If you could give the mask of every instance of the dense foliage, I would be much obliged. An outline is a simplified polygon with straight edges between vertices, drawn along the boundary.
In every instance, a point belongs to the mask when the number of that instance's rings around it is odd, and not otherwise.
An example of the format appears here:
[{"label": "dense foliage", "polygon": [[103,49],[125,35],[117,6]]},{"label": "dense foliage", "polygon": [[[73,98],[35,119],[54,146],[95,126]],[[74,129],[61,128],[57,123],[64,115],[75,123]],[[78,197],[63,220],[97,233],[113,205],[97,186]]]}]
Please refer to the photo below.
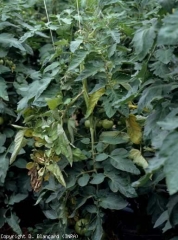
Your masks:
[{"label": "dense foliage", "polygon": [[0,229],[6,222],[16,233],[21,234],[19,220],[14,209],[14,205],[28,197],[32,190],[36,199],[47,219],[40,227],[43,233],[78,234],[84,239],[100,240],[105,237],[103,225],[106,219],[107,210],[121,210],[130,205],[131,199],[145,198],[147,214],[152,216],[153,226],[162,228],[165,234],[171,229],[176,229],[178,222],[178,177],[177,173],[178,105],[177,95],[178,31],[178,18],[177,1],[162,0],[158,1],[138,0],[133,1],[109,0],[75,1],[66,1],[62,4],[55,1],[24,1],[0,3],[1,16],[0,31],[0,183],[1,192]]}]

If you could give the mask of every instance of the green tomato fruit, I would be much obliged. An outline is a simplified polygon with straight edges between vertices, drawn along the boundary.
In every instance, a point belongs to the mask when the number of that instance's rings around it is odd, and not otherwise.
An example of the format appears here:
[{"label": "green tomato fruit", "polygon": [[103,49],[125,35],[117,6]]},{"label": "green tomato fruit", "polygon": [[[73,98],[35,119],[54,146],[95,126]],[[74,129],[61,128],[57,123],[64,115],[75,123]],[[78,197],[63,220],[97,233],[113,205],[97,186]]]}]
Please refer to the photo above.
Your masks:
[{"label": "green tomato fruit", "polygon": [[85,121],[85,126],[86,128],[90,128],[90,121],[88,120]]},{"label": "green tomato fruit", "polygon": [[98,127],[102,127],[102,120],[101,120],[97,122],[96,125]]},{"label": "green tomato fruit", "polygon": [[108,129],[112,128],[113,124],[113,121],[112,120],[108,120],[106,119],[102,121],[102,125],[104,129]]},{"label": "green tomato fruit", "polygon": [[6,59],[5,62],[5,63],[9,65],[10,63],[10,61]]},{"label": "green tomato fruit", "polygon": [[117,125],[122,125],[122,123],[123,122],[119,121],[118,120]]},{"label": "green tomato fruit", "polygon": [[0,124],[1,126],[4,122],[4,121],[3,117],[0,117]]},{"label": "green tomato fruit", "polygon": [[12,66],[13,64],[13,62],[11,61],[9,61],[9,66]]},{"label": "green tomato fruit", "polygon": [[97,111],[100,113],[104,113],[106,111],[102,108]]},{"label": "green tomato fruit", "polygon": [[81,235],[85,235],[86,231],[87,233],[88,227],[88,220],[86,219],[81,219],[77,221],[75,225],[75,230],[77,234]]}]

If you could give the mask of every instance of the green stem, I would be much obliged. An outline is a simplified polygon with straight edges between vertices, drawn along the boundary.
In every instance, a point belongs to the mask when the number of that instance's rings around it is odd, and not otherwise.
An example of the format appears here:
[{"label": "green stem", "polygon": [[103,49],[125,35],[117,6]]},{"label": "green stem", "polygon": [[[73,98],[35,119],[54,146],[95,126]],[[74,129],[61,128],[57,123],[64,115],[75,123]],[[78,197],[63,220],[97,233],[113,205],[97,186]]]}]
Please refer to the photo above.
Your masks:
[{"label": "green stem", "polygon": [[68,110],[78,99],[79,97],[80,99],[80,96],[84,93],[83,89],[72,101],[68,104],[65,111],[63,111],[61,118],[61,125],[63,125],[63,120],[66,115],[66,114]]},{"label": "green stem", "polygon": [[77,175],[77,178],[84,174],[91,173],[96,173],[96,170],[94,168],[93,170],[85,171],[84,171]]},{"label": "green stem", "polygon": [[83,94],[86,106],[88,109],[89,104],[89,100],[88,91],[87,81],[85,78],[83,81]]},{"label": "green stem", "polygon": [[[93,115],[91,114],[89,118],[90,124],[90,128],[91,144],[92,158],[94,162],[95,153],[94,150],[94,144],[95,140],[94,135],[94,128],[95,130]],[[82,83],[83,83],[83,94],[86,106],[87,110],[89,106],[89,97],[88,92],[87,79],[84,79]],[[83,64],[82,63],[80,66],[80,73],[84,68]]]},{"label": "green stem", "polygon": [[94,163],[95,163],[95,159],[94,161],[95,158],[94,145],[95,140],[94,135],[94,123],[92,114],[89,118],[90,124],[90,128],[91,142],[92,157]]}]

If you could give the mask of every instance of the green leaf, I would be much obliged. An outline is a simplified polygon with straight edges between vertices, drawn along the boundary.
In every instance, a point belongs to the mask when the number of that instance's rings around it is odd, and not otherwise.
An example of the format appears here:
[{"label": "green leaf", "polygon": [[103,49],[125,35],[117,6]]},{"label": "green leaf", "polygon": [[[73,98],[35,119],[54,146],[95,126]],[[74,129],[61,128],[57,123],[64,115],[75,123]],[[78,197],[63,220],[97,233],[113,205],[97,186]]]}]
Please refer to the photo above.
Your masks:
[{"label": "green leaf", "polygon": [[30,32],[27,32],[22,36],[21,37],[19,40],[21,43],[25,42],[27,39],[33,36],[34,36],[34,32],[32,31],[28,31]]},{"label": "green leaf", "polygon": [[172,9],[175,7],[176,1],[162,0],[158,0],[159,3],[164,9],[165,10],[170,13],[172,13]]},{"label": "green leaf", "polygon": [[[1,64],[0,70],[0,74],[6,73],[11,71],[9,67],[2,65]],[[5,80],[2,78],[0,78],[0,79]],[[0,81],[1,81],[2,80],[0,80]]]},{"label": "green leaf", "polygon": [[169,219],[168,211],[167,210],[163,212],[156,221],[154,227],[155,228],[159,227],[161,225]]},{"label": "green leaf", "polygon": [[150,179],[152,175],[152,173],[147,173],[147,174],[143,176],[139,179],[136,181],[132,183],[132,186],[135,188],[144,186]]},{"label": "green leaf", "polygon": [[[63,125],[57,124],[57,127],[54,123],[53,128],[54,134],[56,142],[56,145],[55,150],[57,155],[61,154],[61,153],[65,156],[68,161],[69,161],[70,165],[72,165],[73,159],[73,155],[69,140],[68,139],[64,130],[62,126]],[[59,138],[60,140],[60,141],[58,140]]]},{"label": "green leaf", "polygon": [[44,91],[48,86],[52,80],[52,78],[47,76],[41,80],[37,80],[31,83],[31,84],[24,88],[19,89],[22,91],[23,91],[25,96],[19,101],[17,110],[19,111],[22,110],[27,107],[28,101],[34,98],[34,101],[37,100]]},{"label": "green leaf", "polygon": [[33,56],[34,54],[33,49],[28,45],[29,44],[23,43],[23,47],[24,47],[27,53]]},{"label": "green leaf", "polygon": [[87,118],[92,114],[95,107],[98,101],[105,92],[105,88],[102,88],[98,90],[90,95],[89,96],[89,100],[87,109],[86,113],[85,118]]},{"label": "green leaf", "polygon": [[7,210],[3,208],[1,208],[0,211],[0,228],[1,230],[4,225],[6,221],[6,219],[5,215]]},{"label": "green leaf", "polygon": [[123,133],[119,131],[105,131],[107,132],[102,132],[99,139],[100,139],[101,142],[113,145],[125,143],[129,142],[129,138],[128,134],[127,134],[123,132]]},{"label": "green leaf", "polygon": [[0,154],[4,152],[6,150],[6,146],[5,148],[4,144],[6,140],[6,134],[0,134]]},{"label": "green leaf", "polygon": [[26,169],[27,162],[28,161],[22,158],[18,158],[13,164],[12,166],[14,166],[18,168],[25,169]]},{"label": "green leaf", "polygon": [[[5,130],[4,128],[4,133],[7,138],[12,138],[14,135],[14,131],[10,128],[6,128]],[[1,140],[0,142],[2,142]],[[0,145],[1,145],[1,144],[0,143]]]},{"label": "green leaf", "polygon": [[53,110],[56,109],[61,103],[62,105],[62,97],[60,94],[58,97],[50,99],[48,98],[45,99],[47,103],[49,108],[51,109],[49,110]]},{"label": "green leaf", "polygon": [[71,62],[70,62],[68,70],[71,71],[76,69],[74,68],[77,68],[84,60],[89,53],[88,51],[82,50],[78,50],[73,56]]},{"label": "green leaf", "polygon": [[[157,122],[161,121],[169,114],[169,110],[168,107],[163,107],[163,105],[161,104],[159,104],[152,113],[150,113],[146,120],[144,128],[144,138],[147,139],[155,140],[155,138],[158,138],[157,144],[159,146],[155,148],[159,148],[162,144],[162,140],[161,142],[162,136],[161,137],[158,135],[162,135],[160,131],[160,127],[158,126]],[[164,138],[163,139],[164,141]]]},{"label": "green leaf", "polygon": [[58,68],[60,64],[58,63],[60,62],[54,62],[48,66],[44,69],[44,73],[51,71],[57,68],[57,66]]},{"label": "green leaf", "polygon": [[120,43],[120,34],[116,28],[115,30],[111,30],[106,33],[109,34],[110,34],[114,41],[115,42],[118,44]]},{"label": "green leaf", "polygon": [[[0,49],[0,56],[1,58],[6,57],[8,53],[8,49],[5,49],[5,48],[1,46]],[[0,70],[0,72],[1,72],[1,71]]]},{"label": "green leaf", "polygon": [[[61,94],[59,94],[59,92],[58,85],[56,84],[50,84],[39,97],[35,100],[34,99],[33,105],[38,107],[42,107],[47,106],[47,100],[56,98],[60,99],[61,98]],[[56,100],[54,100],[54,102],[52,100],[52,105],[53,105]]]},{"label": "green leaf", "polygon": [[67,18],[61,18],[61,22],[62,21],[65,23],[70,25],[72,23],[72,19],[70,18],[71,19]]},{"label": "green leaf", "polygon": [[54,163],[49,165],[45,168],[52,173],[56,178],[59,182],[59,184],[60,182],[62,186],[66,187],[66,185],[65,181],[63,177],[63,175],[57,163]]},{"label": "green leaf", "polygon": [[117,0],[104,0],[100,3],[104,6],[105,6],[116,3],[119,1]]},{"label": "green leaf", "polygon": [[33,29],[30,31],[25,33],[19,40],[21,43],[25,42],[27,39],[33,37],[35,34],[44,38],[48,38],[50,37],[45,34],[41,32],[37,31],[37,29],[33,28],[35,29]]},{"label": "green leaf", "polygon": [[160,121],[156,123],[164,130],[170,130],[168,131],[173,130],[177,128],[178,128],[178,117],[175,117],[171,118],[166,118],[165,121]]},{"label": "green leaf", "polygon": [[[169,220],[167,221],[164,227],[162,230],[163,233],[167,232],[168,230],[172,229],[172,225]],[[172,240],[178,240],[177,237],[174,237]],[[171,240],[171,239],[170,239]]]},{"label": "green leaf", "polygon": [[87,212],[92,213],[96,213],[97,212],[97,208],[96,205],[87,205],[86,208]]},{"label": "green leaf", "polygon": [[103,153],[99,154],[98,154],[95,159],[97,161],[101,161],[106,160],[109,156],[107,154]]},{"label": "green leaf", "polygon": [[178,179],[177,171],[178,165],[178,158],[177,160],[178,146],[177,142],[178,136],[178,132],[173,132],[169,134],[168,134],[164,141],[160,150],[160,156],[164,157],[166,160],[164,164],[164,170],[166,177],[167,186],[170,194],[175,194],[178,190],[178,183],[177,185]]},{"label": "green leaf", "polygon": [[92,175],[93,179],[89,182],[92,184],[99,184],[103,182],[105,178],[105,175],[102,173],[96,173],[98,174],[94,174]]},{"label": "green leaf", "polygon": [[88,138],[83,138],[81,141],[82,143],[88,145],[90,143],[90,139]]},{"label": "green leaf", "polygon": [[143,60],[147,54],[148,54],[152,47],[154,42],[155,37],[156,37],[155,29],[152,25],[150,28],[144,28],[146,27],[140,28],[136,31],[136,32],[134,36],[133,41],[132,41],[135,48],[135,51],[139,60]]},{"label": "green leaf", "polygon": [[70,46],[70,51],[74,53],[79,47],[80,45],[83,41],[83,39],[81,38],[79,38],[73,41],[71,41]]},{"label": "green leaf", "polygon": [[172,60],[173,56],[173,49],[169,48],[170,49],[158,49],[155,53],[156,58],[161,62],[165,64],[167,64]]},{"label": "green leaf", "polygon": [[[76,131],[76,124],[75,119],[71,117],[70,119],[69,117],[67,124],[68,130],[70,135],[71,143],[74,143],[74,134]],[[73,152],[74,154],[74,151]]]},{"label": "green leaf", "polygon": [[15,137],[14,144],[15,142],[14,146],[14,149],[11,156],[10,160],[10,164],[12,164],[15,160],[20,151],[24,146],[24,138],[25,130],[22,130],[18,131]]},{"label": "green leaf", "polygon": [[19,40],[13,37],[15,36],[12,34],[7,33],[3,33],[1,34],[0,35],[0,43],[4,45],[6,47],[13,47],[25,52],[26,51],[25,49],[20,42],[21,41],[17,41]]},{"label": "green leaf", "polygon": [[177,184],[178,178],[176,169],[178,168],[178,162],[175,154],[171,155],[170,155],[167,159],[164,165],[164,170],[166,177],[166,181],[169,193],[171,194],[169,195],[172,195],[178,192],[178,188]]},{"label": "green leaf", "polygon": [[[138,82],[136,82],[136,83],[131,89],[129,85],[129,88],[126,90],[128,90],[127,94],[123,95],[124,96],[120,98],[113,102],[112,105],[113,107],[118,108],[123,105],[123,104],[128,103],[133,100],[138,93]],[[119,83],[123,86],[124,86],[124,83]]]},{"label": "green leaf", "polygon": [[111,102],[108,98],[104,100],[103,104],[105,112],[108,118],[112,118],[117,111],[116,107],[115,109],[112,102]]},{"label": "green leaf", "polygon": [[169,220],[172,226],[173,227],[177,226],[178,222],[178,217],[177,219],[178,211],[178,197],[175,193],[175,195],[171,196],[167,205],[168,213],[169,216],[167,220]]},{"label": "green leaf", "polygon": [[74,159],[75,163],[76,161],[87,160],[87,158],[82,152],[79,148],[76,148],[72,150]]},{"label": "green leaf", "polygon": [[9,101],[9,99],[8,94],[6,88],[7,90],[7,85],[5,81],[1,76],[0,78],[0,98],[4,99],[5,101]]},{"label": "green leaf", "polygon": [[0,134],[0,147],[2,147],[3,146],[5,142],[7,137],[6,138],[6,134]]},{"label": "green leaf", "polygon": [[6,156],[6,154],[2,154],[4,155],[0,155],[0,183],[2,183],[2,185],[5,181],[6,176],[9,166],[9,160]]},{"label": "green leaf", "polygon": [[8,26],[17,28],[19,27],[7,21],[4,21],[0,23],[0,30],[2,30],[6,27],[10,27]]},{"label": "green leaf", "polygon": [[77,204],[75,209],[71,215],[70,214],[69,218],[73,218],[75,215],[77,209],[78,209],[86,203],[86,201],[92,197],[94,196],[88,195],[90,196],[79,198],[77,200]]},{"label": "green leaf", "polygon": [[[134,78],[138,79],[143,82],[146,80],[144,79],[147,79],[149,75],[148,66],[148,62],[146,60],[146,59],[141,62],[143,63],[136,63],[135,67],[135,71],[136,70],[138,71],[134,74]],[[138,93],[134,95],[136,95],[139,93],[137,92],[135,93]],[[138,91],[138,90],[139,89],[135,90]],[[154,82],[153,79],[152,81]]]},{"label": "green leaf", "polygon": [[19,221],[18,217],[14,214],[16,213],[11,213],[11,215],[8,219],[7,217],[6,220],[8,224],[13,230],[14,232],[20,235],[21,233],[22,235],[22,232],[18,223]]},{"label": "green leaf", "polygon": [[57,212],[55,210],[49,209],[51,210],[43,210],[43,212],[46,217],[46,218],[51,219],[53,220],[58,218]]},{"label": "green leaf", "polygon": [[166,138],[163,142],[163,144],[160,150],[160,156],[167,157],[172,155],[176,153],[177,153],[178,149],[178,145],[177,141],[178,137],[178,132],[173,132],[169,134],[168,134]]},{"label": "green leaf", "polygon": [[151,160],[147,169],[147,173],[150,174],[154,173],[159,170],[164,166],[166,159],[165,157],[161,157],[157,155],[155,157],[151,159],[152,161]]},{"label": "green leaf", "polygon": [[139,98],[138,107],[139,112],[141,110],[145,107],[150,108],[151,106],[151,102],[154,100],[158,100],[162,98],[167,93],[171,91],[171,85],[167,84],[163,85],[162,81],[156,81],[155,83],[148,87],[144,90],[140,99]]},{"label": "green leaf", "polygon": [[99,63],[94,64],[96,65],[91,64],[87,64],[87,66],[85,68],[75,80],[76,81],[81,81],[89,77],[93,76],[98,72],[105,71],[103,62],[99,62]]},{"label": "green leaf", "polygon": [[117,43],[113,44],[109,47],[108,52],[108,56],[109,58],[113,56],[116,51],[117,44],[115,44]]},{"label": "green leaf", "polygon": [[133,37],[134,31],[134,29],[125,22],[126,23],[122,23],[118,24],[121,26],[121,29],[127,36],[132,37]]},{"label": "green leaf", "polygon": [[96,227],[92,237],[93,240],[101,240],[102,238],[103,233],[102,220],[100,216],[97,216],[95,227],[96,225]]},{"label": "green leaf", "polygon": [[113,192],[118,192],[118,191],[124,195],[125,196],[129,198],[137,197],[137,194],[135,190],[131,185],[130,179],[128,175],[126,177],[117,175],[115,173],[111,171],[112,172],[106,172],[105,174],[109,179],[108,183],[110,188]]},{"label": "green leaf", "polygon": [[133,162],[129,159],[128,158],[128,153],[125,149],[121,148],[120,149],[116,149],[113,151],[112,152],[110,156],[110,161],[113,167],[115,167],[115,168],[123,171],[132,173],[138,175],[140,172],[136,167]]},{"label": "green leaf", "polygon": [[163,63],[160,61],[156,61],[149,65],[150,67],[150,69],[155,75],[160,77],[161,78],[165,78],[166,74],[167,76],[169,72],[169,70],[168,66]]},{"label": "green leaf", "polygon": [[[178,236],[174,237],[169,240],[178,240]],[[172,226],[170,226],[170,228],[167,229],[172,229]],[[171,225],[171,224],[170,224]],[[165,231],[166,232],[166,231]]]},{"label": "green leaf", "polygon": [[178,10],[177,10],[172,14],[170,14],[166,16],[165,17],[163,20],[163,24],[158,33],[157,44],[160,45],[176,45],[178,42]]},{"label": "green leaf", "polygon": [[16,194],[11,195],[9,200],[8,203],[10,205],[14,205],[14,203],[17,203],[25,199],[28,195],[29,194],[25,194],[17,193],[19,194],[14,195]]},{"label": "green leaf", "polygon": [[119,195],[117,194],[110,193],[109,195],[105,197],[101,197],[99,203],[100,207],[105,208],[103,209],[119,210],[120,210],[126,207],[128,203]]},{"label": "green leaf", "polygon": [[102,81],[98,83],[94,86],[94,88],[89,92],[89,96],[90,95],[102,88],[105,87],[105,83],[106,85],[105,81]]},{"label": "green leaf", "polygon": [[87,185],[89,181],[90,177],[89,174],[83,174],[83,176],[78,179],[78,182],[79,186],[83,187]]}]

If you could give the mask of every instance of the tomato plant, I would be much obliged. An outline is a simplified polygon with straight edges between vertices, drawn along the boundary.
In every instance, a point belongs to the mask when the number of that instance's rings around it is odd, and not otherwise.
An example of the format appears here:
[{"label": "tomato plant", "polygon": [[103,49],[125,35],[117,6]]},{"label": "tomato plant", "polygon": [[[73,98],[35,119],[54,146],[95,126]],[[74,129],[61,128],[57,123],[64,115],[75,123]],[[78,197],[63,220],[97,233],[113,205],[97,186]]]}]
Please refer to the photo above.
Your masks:
[{"label": "tomato plant", "polygon": [[[165,223],[164,232],[177,225],[177,157],[177,33],[177,1],[157,1],[140,0],[127,2],[111,0],[76,1],[76,5],[70,1],[63,3],[53,1],[53,7],[50,1],[16,1],[12,3],[0,2],[1,13],[0,40],[1,45],[0,58],[0,142],[0,180],[3,198],[1,227],[7,222],[17,234],[21,233],[17,217],[13,209],[13,204],[25,198],[33,191],[38,203],[42,204],[42,210],[50,223],[44,228],[45,232],[59,231],[65,233],[84,231],[80,229],[85,219],[89,220],[86,235],[92,239],[100,240],[105,234],[104,224],[106,211],[117,211],[129,206],[130,199],[136,199],[143,195],[148,199],[148,213],[152,215],[152,220],[155,226]],[[18,175],[19,168],[25,172]]]}]

